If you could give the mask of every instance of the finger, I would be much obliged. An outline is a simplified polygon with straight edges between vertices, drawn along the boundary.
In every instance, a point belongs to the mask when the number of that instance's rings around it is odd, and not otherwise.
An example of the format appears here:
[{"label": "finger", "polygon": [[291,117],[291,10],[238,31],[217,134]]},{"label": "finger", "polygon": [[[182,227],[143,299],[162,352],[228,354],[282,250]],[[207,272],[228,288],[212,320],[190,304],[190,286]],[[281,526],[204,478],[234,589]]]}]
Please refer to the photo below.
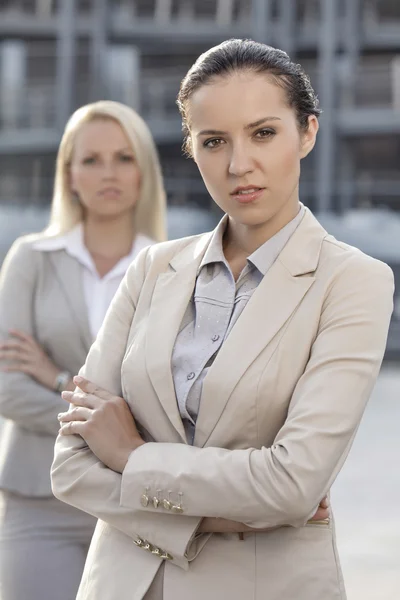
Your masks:
[{"label": "finger", "polygon": [[93,395],[89,394],[79,391],[63,391],[61,395],[63,399],[71,404],[92,409],[98,408],[101,405],[103,401],[99,398]]},{"label": "finger", "polygon": [[109,392],[86,379],[81,376],[77,376],[72,379],[77,387],[88,394],[91,394],[100,398],[104,400],[109,400],[115,396]]},{"label": "finger", "polygon": [[34,369],[32,365],[23,363],[13,363],[15,364],[5,366],[1,368],[2,373],[3,372],[21,372],[31,376],[34,374]]},{"label": "finger", "polygon": [[1,344],[0,345],[0,349],[3,350],[9,350],[26,348],[26,344],[20,341],[14,341],[10,339],[5,342]]},{"label": "finger", "polygon": [[329,507],[329,502],[327,497],[325,497],[324,499],[323,497],[323,501],[322,499],[319,506],[322,508],[326,508],[325,509]]},{"label": "finger", "polygon": [[58,415],[58,419],[60,423],[66,423],[72,421],[87,421],[92,415],[92,411],[89,409],[84,407],[78,406],[69,411]]},{"label": "finger", "polygon": [[36,345],[36,343],[32,336],[17,329],[13,329],[8,332],[13,336],[16,337],[30,345]]},{"label": "finger", "polygon": [[83,438],[84,436],[86,422],[80,421],[71,421],[69,422],[64,424],[60,427],[59,432],[60,435],[81,435]]},{"label": "finger", "polygon": [[314,516],[313,515],[312,520],[324,520],[329,518],[330,514],[328,509],[318,509]]},{"label": "finger", "polygon": [[0,351],[0,360],[13,360],[22,362],[26,362],[30,359],[30,355],[28,352],[21,350],[23,351],[11,350],[3,350],[5,351]]}]

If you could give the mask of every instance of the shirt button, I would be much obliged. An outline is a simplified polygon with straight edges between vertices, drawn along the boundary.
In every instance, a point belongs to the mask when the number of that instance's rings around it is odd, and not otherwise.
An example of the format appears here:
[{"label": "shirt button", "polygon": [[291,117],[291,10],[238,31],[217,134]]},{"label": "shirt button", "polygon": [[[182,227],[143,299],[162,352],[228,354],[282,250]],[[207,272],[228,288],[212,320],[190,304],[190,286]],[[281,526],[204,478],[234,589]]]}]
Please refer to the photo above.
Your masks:
[{"label": "shirt button", "polygon": [[187,376],[187,380],[191,380],[195,377],[195,373],[194,372],[190,372]]},{"label": "shirt button", "polygon": [[212,337],[212,341],[215,342],[219,340],[220,336],[218,334],[214,334]]}]

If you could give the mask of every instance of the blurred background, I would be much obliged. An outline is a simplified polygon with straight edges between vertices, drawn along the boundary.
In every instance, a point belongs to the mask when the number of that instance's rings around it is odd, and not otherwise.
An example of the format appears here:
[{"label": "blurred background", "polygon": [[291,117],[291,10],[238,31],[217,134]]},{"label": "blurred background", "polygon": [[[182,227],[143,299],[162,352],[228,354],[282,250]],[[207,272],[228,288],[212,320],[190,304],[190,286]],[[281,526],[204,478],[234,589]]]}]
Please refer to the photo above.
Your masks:
[{"label": "blurred background", "polygon": [[[148,122],[157,142],[166,181],[169,209],[169,234],[171,238],[211,229],[219,218],[192,161],[181,156],[181,124],[175,101],[180,81],[199,53],[229,37],[248,37],[284,49],[306,69],[319,96],[323,112],[317,148],[303,163],[301,197],[331,234],[391,264],[400,290],[400,0],[0,0],[0,262],[14,238],[23,233],[42,229],[46,223],[52,191],[56,151],[67,118],[78,106],[99,99],[119,100],[137,109]],[[395,507],[400,488],[398,435],[400,383],[400,296],[397,292],[384,369],[349,459],[334,489],[336,513],[349,600],[395,600],[400,598],[400,521]]]}]

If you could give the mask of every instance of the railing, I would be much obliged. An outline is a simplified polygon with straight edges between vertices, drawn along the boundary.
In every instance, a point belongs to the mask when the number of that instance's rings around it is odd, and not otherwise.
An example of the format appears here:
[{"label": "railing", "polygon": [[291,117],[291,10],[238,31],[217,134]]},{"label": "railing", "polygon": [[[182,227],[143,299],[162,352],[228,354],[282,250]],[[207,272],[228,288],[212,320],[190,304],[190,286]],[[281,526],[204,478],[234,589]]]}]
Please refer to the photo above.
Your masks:
[{"label": "railing", "polygon": [[[112,19],[115,24],[140,21],[153,23],[163,26],[175,23],[195,22],[201,26],[202,23],[212,23],[217,27],[225,29],[233,25],[242,25],[246,27],[250,24],[254,3],[261,0],[107,0]],[[51,19],[57,16],[60,10],[61,0],[0,0],[0,17],[24,15],[38,19]],[[400,3],[396,0],[364,0],[361,4],[361,20],[366,28],[382,25],[389,26],[400,23]],[[297,25],[314,25],[319,21],[320,4],[319,0],[293,0]],[[77,15],[91,17],[96,10],[96,0],[76,0]],[[278,20],[281,8],[280,0],[274,0],[271,5],[273,21]],[[339,18],[344,18],[345,2],[340,5]]]},{"label": "railing", "polygon": [[175,22],[195,21],[198,23],[204,21],[208,22],[212,21],[217,25],[224,27],[240,22],[247,21],[250,16],[253,0],[129,0],[111,0],[110,6],[116,23],[132,19],[152,20],[159,24],[164,24]]},{"label": "railing", "polygon": [[[45,79],[39,79],[30,83],[12,88],[3,87],[0,91],[0,131],[11,130],[51,128],[55,127],[57,114],[56,97],[56,82]],[[362,65],[356,70],[355,77],[345,78],[338,74],[338,109],[353,106],[364,108],[376,108],[400,110],[400,59],[392,62],[366,66]],[[140,82],[140,110],[143,117],[156,127],[164,127],[174,138],[179,132],[179,114],[175,103],[180,83],[186,71],[179,69],[160,69],[142,70]],[[124,97],[124,90],[128,92],[135,83],[127,72],[126,80],[120,89],[112,88],[105,92],[105,97],[129,103],[129,99]],[[89,101],[89,81],[79,80],[75,86],[75,106],[81,105]],[[318,72],[316,68],[306,68],[318,93]]]},{"label": "railing", "polygon": [[[17,14],[33,16],[39,18],[49,18],[58,14],[60,1],[55,0],[0,0],[0,15]],[[88,14],[93,11],[96,0],[78,0],[77,5],[78,13],[83,15]]]}]

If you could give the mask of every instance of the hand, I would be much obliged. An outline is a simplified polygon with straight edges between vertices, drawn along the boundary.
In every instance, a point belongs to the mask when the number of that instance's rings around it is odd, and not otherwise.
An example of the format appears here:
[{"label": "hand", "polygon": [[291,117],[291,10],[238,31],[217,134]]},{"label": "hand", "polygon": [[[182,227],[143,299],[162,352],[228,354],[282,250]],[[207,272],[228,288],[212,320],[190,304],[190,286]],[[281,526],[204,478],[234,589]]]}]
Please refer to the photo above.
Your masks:
[{"label": "hand", "polygon": [[21,372],[30,376],[42,385],[50,389],[54,390],[54,384],[57,376],[61,370],[52,361],[40,345],[35,341],[33,337],[18,330],[11,330],[10,333],[12,337],[0,345],[0,360],[9,362],[1,369],[6,372]]},{"label": "hand", "polygon": [[330,517],[329,502],[327,495],[326,497],[322,499],[316,512],[312,518],[311,517],[310,521],[319,521],[328,519]]},{"label": "hand", "polygon": [[79,376],[74,378],[74,382],[79,389],[74,392],[63,392],[62,397],[74,407],[68,412],[59,414],[58,417],[61,424],[60,435],[70,435],[77,434],[81,436],[95,455],[108,467],[117,472],[122,473],[132,451],[141,445],[145,443],[139,434],[132,414],[127,404],[123,398],[114,395]]},{"label": "hand", "polygon": [[[279,527],[273,527],[262,529],[258,529],[252,528],[242,523],[221,518],[208,518],[203,519],[199,528],[199,532],[206,533],[229,533],[264,532],[271,531]],[[321,502],[316,512],[310,521],[319,521],[327,519],[330,515],[329,508],[329,502],[326,496]]]}]

